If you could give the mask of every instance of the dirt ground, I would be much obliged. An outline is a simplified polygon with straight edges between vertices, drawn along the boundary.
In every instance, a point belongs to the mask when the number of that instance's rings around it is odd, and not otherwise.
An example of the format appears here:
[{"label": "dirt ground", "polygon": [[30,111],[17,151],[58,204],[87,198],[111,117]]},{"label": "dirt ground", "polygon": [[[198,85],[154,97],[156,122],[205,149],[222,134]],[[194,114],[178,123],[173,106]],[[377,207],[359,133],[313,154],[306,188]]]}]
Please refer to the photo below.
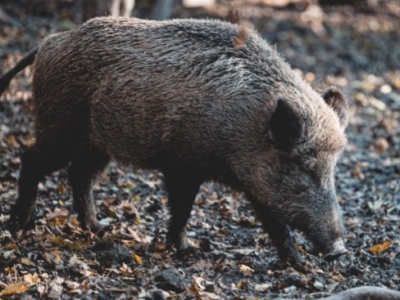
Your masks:
[{"label": "dirt ground", "polygon": [[[294,4],[283,7],[273,7],[266,4],[280,1],[236,0],[219,0],[214,8],[191,10],[175,7],[173,17],[203,17],[224,18],[231,8],[238,9],[244,23],[255,28],[286,57],[287,61],[319,91],[328,85],[340,86],[350,102],[350,120],[347,132],[349,142],[338,164],[336,179],[337,190],[347,232],[347,247],[351,253],[333,262],[325,262],[321,256],[310,254],[311,246],[300,233],[296,233],[296,244],[309,263],[297,268],[280,263],[275,249],[255,218],[251,207],[243,196],[225,187],[209,183],[203,185],[187,228],[189,237],[196,248],[193,252],[182,256],[166,248],[165,237],[168,218],[167,199],[160,172],[126,170],[112,163],[94,188],[99,220],[111,228],[102,239],[81,230],[72,207],[72,197],[65,170],[55,173],[39,185],[35,228],[12,238],[6,230],[0,230],[0,295],[16,299],[154,299],[222,299],[319,298],[355,287],[369,285],[400,290],[400,11],[400,1],[353,1],[351,6]],[[8,218],[10,206],[16,200],[21,151],[34,142],[29,104],[31,96],[31,69],[27,68],[13,80],[0,100],[0,222],[4,224]],[[79,12],[74,0],[54,1],[47,0],[27,1],[0,1],[0,8],[18,21],[20,26],[0,22],[0,74],[4,74],[25,54],[50,33],[73,28]]]}]

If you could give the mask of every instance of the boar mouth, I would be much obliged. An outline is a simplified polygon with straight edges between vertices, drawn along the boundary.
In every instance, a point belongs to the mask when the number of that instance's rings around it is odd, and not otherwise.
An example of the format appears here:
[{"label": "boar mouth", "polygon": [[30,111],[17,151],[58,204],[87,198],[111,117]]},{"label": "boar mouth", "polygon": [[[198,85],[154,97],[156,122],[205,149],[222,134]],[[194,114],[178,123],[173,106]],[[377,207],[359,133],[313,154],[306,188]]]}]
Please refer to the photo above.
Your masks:
[{"label": "boar mouth", "polygon": [[345,247],[343,240],[340,238],[333,243],[329,249],[328,253],[325,254],[324,257],[325,260],[330,261],[335,260],[341,256],[345,254],[349,253],[349,252]]},{"label": "boar mouth", "polygon": [[[328,261],[332,261],[337,259],[341,256],[350,252],[346,249],[344,241],[342,237],[336,237],[336,239],[329,239],[329,237],[325,237],[321,238],[321,232],[317,233],[316,227],[308,227],[303,223],[301,224],[296,224],[297,226],[290,227],[293,229],[298,229],[305,233],[306,237],[312,242],[314,250],[312,251],[316,256],[318,252],[322,252],[324,259]],[[332,243],[326,241],[331,241],[334,240]]]}]

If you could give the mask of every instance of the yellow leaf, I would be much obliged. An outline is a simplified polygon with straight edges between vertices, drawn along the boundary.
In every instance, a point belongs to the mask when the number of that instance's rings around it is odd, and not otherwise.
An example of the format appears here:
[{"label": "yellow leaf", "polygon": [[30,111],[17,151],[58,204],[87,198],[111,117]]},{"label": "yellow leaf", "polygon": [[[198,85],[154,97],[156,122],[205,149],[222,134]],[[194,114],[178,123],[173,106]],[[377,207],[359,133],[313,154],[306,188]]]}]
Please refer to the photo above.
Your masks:
[{"label": "yellow leaf", "polygon": [[71,224],[76,226],[77,224],[78,226],[79,222],[77,218],[78,217],[73,217],[71,221]]},{"label": "yellow leaf", "polygon": [[15,267],[8,267],[4,268],[4,269],[7,274],[11,274],[15,272]]},{"label": "yellow leaf", "polygon": [[17,282],[19,283],[13,283],[8,285],[0,294],[0,296],[9,296],[11,295],[23,293],[27,291],[28,289],[27,285],[26,284],[22,282]]},{"label": "yellow leaf", "polygon": [[137,264],[141,265],[142,264],[142,260],[141,257],[135,254],[134,253],[134,258]]},{"label": "yellow leaf", "polygon": [[37,273],[32,274],[34,275],[30,274],[25,274],[24,277],[24,281],[30,284],[31,285],[33,285],[41,281],[40,280],[40,279]]},{"label": "yellow leaf", "polygon": [[374,254],[379,254],[391,247],[392,243],[392,241],[390,240],[386,240],[381,244],[377,244],[370,247],[370,251]]},{"label": "yellow leaf", "polygon": [[239,267],[240,272],[247,276],[250,276],[254,271],[253,269],[243,264],[242,263]]}]

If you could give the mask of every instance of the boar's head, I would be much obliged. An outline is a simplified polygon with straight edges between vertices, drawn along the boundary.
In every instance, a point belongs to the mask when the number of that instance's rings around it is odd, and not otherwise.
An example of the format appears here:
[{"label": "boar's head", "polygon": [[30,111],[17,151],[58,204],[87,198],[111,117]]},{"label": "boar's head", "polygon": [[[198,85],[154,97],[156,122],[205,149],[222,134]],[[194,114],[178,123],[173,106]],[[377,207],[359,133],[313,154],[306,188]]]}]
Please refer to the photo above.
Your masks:
[{"label": "boar's head", "polygon": [[[347,115],[348,105],[342,94],[334,88],[330,88],[324,92],[317,105],[308,106],[293,100],[289,101],[283,97],[277,99],[276,106],[269,123],[269,135],[273,146],[269,149],[268,158],[268,167],[259,166],[260,176],[264,178],[266,200],[259,199],[268,209],[276,222],[285,224],[304,232],[318,250],[322,251],[327,259],[333,259],[347,252],[344,243],[344,229],[335,190],[334,173],[337,160],[345,145],[346,141],[344,130],[347,124]],[[269,225],[270,237],[273,230]]]}]

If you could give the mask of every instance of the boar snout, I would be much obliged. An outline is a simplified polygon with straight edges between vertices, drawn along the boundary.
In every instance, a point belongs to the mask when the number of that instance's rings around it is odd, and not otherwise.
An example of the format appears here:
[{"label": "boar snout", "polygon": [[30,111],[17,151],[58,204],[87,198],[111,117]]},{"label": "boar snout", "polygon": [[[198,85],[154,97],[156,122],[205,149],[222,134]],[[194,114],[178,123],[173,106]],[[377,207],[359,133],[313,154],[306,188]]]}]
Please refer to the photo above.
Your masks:
[{"label": "boar snout", "polygon": [[[334,260],[344,254],[349,253],[345,246],[345,238],[346,232],[344,227],[340,208],[336,200],[336,194],[331,192],[327,193],[323,192],[311,202],[315,204],[312,209],[306,209],[306,212],[302,215],[297,216],[296,220],[300,222],[303,220],[304,222],[293,227],[302,230],[314,245],[314,251],[321,252],[326,260]],[[298,220],[300,216],[302,220]]]},{"label": "boar snout", "polygon": [[338,258],[342,255],[348,253],[348,250],[346,249],[344,240],[345,232],[341,215],[340,209],[336,201],[332,199],[332,203],[330,206],[330,210],[324,214],[321,214],[322,218],[318,221],[319,226],[319,230],[317,235],[315,237],[315,244],[323,254],[326,260],[334,260]]},{"label": "boar snout", "polygon": [[338,258],[342,255],[346,254],[349,252],[345,247],[343,239],[340,238],[335,241],[334,242],[331,246],[327,248],[329,252],[325,253],[324,258],[329,261],[334,260]]}]

